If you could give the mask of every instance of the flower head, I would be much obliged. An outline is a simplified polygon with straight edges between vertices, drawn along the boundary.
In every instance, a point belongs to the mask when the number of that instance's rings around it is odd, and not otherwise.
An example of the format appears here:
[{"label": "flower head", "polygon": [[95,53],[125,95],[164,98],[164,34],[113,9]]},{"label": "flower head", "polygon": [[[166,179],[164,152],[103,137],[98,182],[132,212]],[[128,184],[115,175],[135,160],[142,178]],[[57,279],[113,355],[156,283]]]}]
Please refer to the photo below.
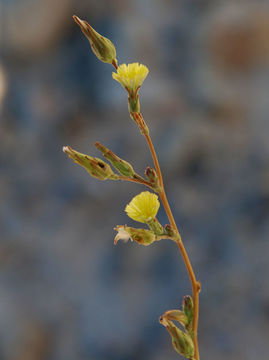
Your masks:
[{"label": "flower head", "polygon": [[157,195],[152,193],[148,191],[145,191],[134,197],[131,201],[126,207],[125,210],[128,216],[134,220],[137,221],[144,223],[148,223],[152,221],[155,217],[158,211],[160,204]]},{"label": "flower head", "polygon": [[148,68],[144,65],[137,63],[128,64],[128,65],[124,64],[120,65],[117,69],[117,73],[112,72],[112,77],[117,81],[131,94],[132,94],[136,93],[143,83],[149,72]]}]

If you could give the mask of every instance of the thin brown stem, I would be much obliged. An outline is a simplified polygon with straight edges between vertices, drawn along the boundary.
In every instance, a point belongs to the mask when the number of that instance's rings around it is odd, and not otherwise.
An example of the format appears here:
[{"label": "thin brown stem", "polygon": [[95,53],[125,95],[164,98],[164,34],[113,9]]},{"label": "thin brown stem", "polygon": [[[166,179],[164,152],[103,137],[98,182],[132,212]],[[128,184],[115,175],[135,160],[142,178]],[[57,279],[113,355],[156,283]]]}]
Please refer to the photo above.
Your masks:
[{"label": "thin brown stem", "polygon": [[168,218],[172,227],[178,233],[177,243],[187,269],[191,284],[192,288],[194,308],[194,314],[193,327],[194,339],[193,337],[195,352],[194,360],[200,360],[198,343],[197,334],[198,330],[199,308],[199,293],[201,288],[200,283],[196,278],[190,261],[183,243],[176,224],[169,204],[167,198],[164,187],[162,175],[159,163],[155,149],[149,134],[144,134],[149,147],[153,160],[160,183],[162,189],[159,193],[160,198],[162,202]]},{"label": "thin brown stem", "polygon": [[124,176],[120,176],[119,175],[118,180],[134,182],[137,183],[142,184],[149,187],[153,190],[152,185],[147,181],[140,177],[138,178],[132,178]]}]

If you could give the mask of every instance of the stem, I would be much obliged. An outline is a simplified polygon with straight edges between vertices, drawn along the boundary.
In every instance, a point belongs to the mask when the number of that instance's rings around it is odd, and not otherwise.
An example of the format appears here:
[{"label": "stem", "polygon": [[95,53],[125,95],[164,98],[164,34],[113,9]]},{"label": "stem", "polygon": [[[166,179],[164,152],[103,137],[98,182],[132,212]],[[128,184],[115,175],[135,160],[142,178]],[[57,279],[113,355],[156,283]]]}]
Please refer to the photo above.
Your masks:
[{"label": "stem", "polygon": [[159,179],[162,190],[158,193],[162,202],[168,218],[172,227],[178,233],[177,243],[187,269],[191,284],[193,297],[194,309],[193,331],[194,335],[193,340],[194,342],[195,354],[194,356],[195,360],[200,360],[198,343],[197,334],[198,330],[199,308],[199,294],[201,286],[199,281],[197,281],[190,261],[180,235],[176,224],[169,204],[167,198],[164,187],[162,175],[159,163],[153,143],[149,134],[145,134],[145,137],[148,144]]},{"label": "stem", "polygon": [[115,58],[112,62],[112,67],[113,65],[116,70],[118,69],[118,67],[117,62]]},{"label": "stem", "polygon": [[118,180],[134,182],[137,183],[142,184],[149,187],[153,190],[155,190],[152,187],[151,183],[150,183],[139,176],[140,177],[134,178],[136,177],[132,178],[124,176],[120,176],[119,175]]}]

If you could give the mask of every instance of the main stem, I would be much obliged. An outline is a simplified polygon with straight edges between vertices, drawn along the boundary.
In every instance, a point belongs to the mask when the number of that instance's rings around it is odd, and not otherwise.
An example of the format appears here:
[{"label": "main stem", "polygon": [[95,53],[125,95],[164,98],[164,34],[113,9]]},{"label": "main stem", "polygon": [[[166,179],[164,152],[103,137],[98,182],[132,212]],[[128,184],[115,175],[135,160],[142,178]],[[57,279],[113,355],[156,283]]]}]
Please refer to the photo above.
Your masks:
[{"label": "main stem", "polygon": [[194,360],[200,360],[197,334],[198,330],[199,308],[199,292],[201,287],[199,282],[196,278],[190,261],[180,235],[176,224],[169,204],[167,198],[164,187],[162,175],[158,159],[151,138],[149,134],[144,134],[149,147],[154,163],[160,183],[162,189],[159,193],[162,202],[171,225],[178,235],[177,239],[177,243],[187,269],[191,284],[192,288],[193,299],[194,307],[194,314],[193,327],[194,339],[193,337],[195,352]]}]

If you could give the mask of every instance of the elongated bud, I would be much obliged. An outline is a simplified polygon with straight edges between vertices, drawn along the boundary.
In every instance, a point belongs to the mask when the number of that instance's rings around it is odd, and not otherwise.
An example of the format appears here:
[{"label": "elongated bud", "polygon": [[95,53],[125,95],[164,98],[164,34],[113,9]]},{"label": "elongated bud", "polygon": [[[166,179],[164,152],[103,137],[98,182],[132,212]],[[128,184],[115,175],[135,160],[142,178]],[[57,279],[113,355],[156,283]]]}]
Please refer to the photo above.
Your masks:
[{"label": "elongated bud", "polygon": [[185,314],[188,320],[187,325],[192,324],[193,321],[194,309],[192,297],[189,295],[185,295],[187,296],[184,296],[182,305],[183,311]]},{"label": "elongated bud", "polygon": [[65,152],[70,158],[74,160],[74,162],[80,165],[86,169],[90,174],[92,176],[101,180],[108,180],[106,179],[116,180],[118,179],[118,175],[114,173],[109,165],[100,159],[89,156],[78,152],[74,150],[69,146],[65,146],[64,148],[63,146],[63,152]]},{"label": "elongated bud", "polygon": [[90,43],[92,50],[98,59],[106,63],[108,63],[113,64],[117,68],[116,51],[114,44],[108,39],[104,37],[97,32],[85,21],[80,19],[76,16],[74,14],[73,18],[75,22],[79,25],[84,35],[86,36]]},{"label": "elongated bud", "polygon": [[114,240],[114,244],[116,245],[119,240],[127,241],[130,239],[139,243],[140,244],[147,246],[151,244],[155,241],[157,240],[155,235],[152,231],[145,229],[141,229],[129,227],[123,225],[119,225],[114,229],[119,232],[116,236]]},{"label": "elongated bud", "polygon": [[164,230],[162,226],[157,219],[158,218],[155,218],[149,222],[147,222],[147,223],[150,228],[154,233],[155,235],[159,236],[164,234]]},{"label": "elongated bud", "polygon": [[134,177],[135,173],[135,172],[131,164],[130,164],[126,161],[120,158],[111,151],[104,146],[98,142],[96,142],[95,145],[96,146],[98,150],[100,150],[105,158],[110,161],[111,164],[123,175],[129,177]]},{"label": "elongated bud", "polygon": [[145,175],[147,179],[152,185],[156,191],[161,190],[159,179],[157,174],[154,168],[150,167],[147,167],[145,170]]},{"label": "elongated bud", "polygon": [[185,333],[173,324],[173,322],[164,317],[160,317],[160,323],[165,326],[167,330],[171,336],[172,342],[172,344],[175,350],[180,354],[184,356],[189,359],[192,359],[194,355],[194,345],[191,336]]}]

